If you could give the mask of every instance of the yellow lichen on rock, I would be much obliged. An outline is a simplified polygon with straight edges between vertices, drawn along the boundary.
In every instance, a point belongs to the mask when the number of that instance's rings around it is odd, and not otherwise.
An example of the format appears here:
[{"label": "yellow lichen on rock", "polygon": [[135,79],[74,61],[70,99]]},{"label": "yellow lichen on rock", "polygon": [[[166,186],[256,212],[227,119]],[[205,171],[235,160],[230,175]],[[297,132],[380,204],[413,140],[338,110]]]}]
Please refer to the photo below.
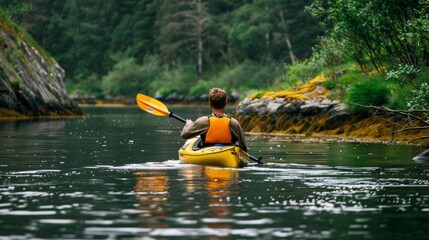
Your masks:
[{"label": "yellow lichen on rock", "polygon": [[398,118],[393,118],[391,114],[362,114],[349,112],[346,105],[338,100],[331,100],[328,91],[323,85],[326,80],[325,76],[322,74],[299,86],[294,89],[282,90],[283,91],[259,93],[254,96],[254,100],[244,102],[237,107],[237,111],[235,117],[240,121],[241,125],[246,132],[255,133],[270,133],[301,136],[308,138],[318,137],[329,138],[336,136],[335,138],[355,140],[366,142],[388,142],[417,143],[423,146],[429,146],[429,140],[416,142],[417,137],[429,136],[429,129],[424,130],[404,132],[400,130],[405,126],[409,128],[416,128],[421,127],[419,123],[413,123],[406,119]]},{"label": "yellow lichen on rock", "polygon": [[322,74],[319,75],[300,86],[297,86],[296,90],[283,90],[275,92],[266,92],[261,98],[272,98],[270,99],[279,98],[283,98],[289,100],[299,100],[322,99],[326,99],[328,96],[328,92],[323,86],[323,82],[327,80],[324,75]]}]

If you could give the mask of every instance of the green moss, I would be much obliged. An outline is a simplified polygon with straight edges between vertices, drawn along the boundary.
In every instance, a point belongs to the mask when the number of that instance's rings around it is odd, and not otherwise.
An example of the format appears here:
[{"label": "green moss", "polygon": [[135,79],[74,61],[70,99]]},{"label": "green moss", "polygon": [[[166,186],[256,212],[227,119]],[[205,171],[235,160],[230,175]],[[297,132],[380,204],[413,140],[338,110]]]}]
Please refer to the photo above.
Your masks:
[{"label": "green moss", "polygon": [[12,81],[11,87],[13,88],[11,89],[18,90],[22,89],[22,83],[20,79],[14,79],[16,80]]},{"label": "green moss", "polygon": [[[10,38],[14,40],[15,44],[19,47],[13,50],[8,54],[12,54],[12,58],[23,58],[22,53],[23,55],[22,47],[23,49],[22,42],[28,43],[29,47],[34,47],[37,51],[48,63],[53,64],[55,63],[55,61],[51,54],[50,54],[39,45],[23,28],[17,25],[10,19],[6,16],[2,15],[0,17],[0,27]],[[5,41],[2,36],[0,39],[0,45],[5,45]]]}]

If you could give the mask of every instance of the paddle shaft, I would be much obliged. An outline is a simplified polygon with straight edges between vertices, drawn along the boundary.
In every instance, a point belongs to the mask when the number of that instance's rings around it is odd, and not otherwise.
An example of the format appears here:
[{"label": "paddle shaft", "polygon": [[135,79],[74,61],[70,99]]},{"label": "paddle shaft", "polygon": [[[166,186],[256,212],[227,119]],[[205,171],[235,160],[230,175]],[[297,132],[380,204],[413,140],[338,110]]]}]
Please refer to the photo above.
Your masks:
[{"label": "paddle shaft", "polygon": [[264,164],[263,160],[262,162],[262,157],[257,158],[249,154],[248,153],[249,158],[254,161],[258,163],[259,164]]},{"label": "paddle shaft", "polygon": [[184,123],[186,123],[186,120],[183,118],[177,115],[172,112],[170,112],[169,115],[170,118],[173,118],[180,121]]}]

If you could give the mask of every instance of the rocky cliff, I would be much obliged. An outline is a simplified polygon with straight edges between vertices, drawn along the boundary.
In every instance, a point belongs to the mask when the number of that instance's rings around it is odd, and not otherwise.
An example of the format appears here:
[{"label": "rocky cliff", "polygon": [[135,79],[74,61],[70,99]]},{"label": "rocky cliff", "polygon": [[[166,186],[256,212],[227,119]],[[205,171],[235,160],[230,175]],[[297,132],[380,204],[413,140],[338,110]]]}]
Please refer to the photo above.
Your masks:
[{"label": "rocky cliff", "polygon": [[0,16],[0,118],[16,117],[51,116],[60,116],[81,115],[82,112],[77,105],[66,93],[64,82],[65,73],[55,60],[44,51],[28,36],[11,23]]}]

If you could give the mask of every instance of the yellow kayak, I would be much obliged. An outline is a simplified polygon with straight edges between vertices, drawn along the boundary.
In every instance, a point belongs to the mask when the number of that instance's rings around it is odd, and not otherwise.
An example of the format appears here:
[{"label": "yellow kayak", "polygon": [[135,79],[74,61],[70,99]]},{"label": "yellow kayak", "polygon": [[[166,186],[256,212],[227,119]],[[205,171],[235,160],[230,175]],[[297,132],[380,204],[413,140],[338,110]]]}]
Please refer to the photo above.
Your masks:
[{"label": "yellow kayak", "polygon": [[249,162],[249,155],[245,152],[241,150],[238,146],[229,145],[215,146],[204,147],[200,148],[199,144],[201,140],[199,136],[196,138],[188,139],[185,143],[179,150],[179,158],[181,161],[181,163],[188,164],[195,164],[200,165],[215,166],[237,168],[245,167]]}]

